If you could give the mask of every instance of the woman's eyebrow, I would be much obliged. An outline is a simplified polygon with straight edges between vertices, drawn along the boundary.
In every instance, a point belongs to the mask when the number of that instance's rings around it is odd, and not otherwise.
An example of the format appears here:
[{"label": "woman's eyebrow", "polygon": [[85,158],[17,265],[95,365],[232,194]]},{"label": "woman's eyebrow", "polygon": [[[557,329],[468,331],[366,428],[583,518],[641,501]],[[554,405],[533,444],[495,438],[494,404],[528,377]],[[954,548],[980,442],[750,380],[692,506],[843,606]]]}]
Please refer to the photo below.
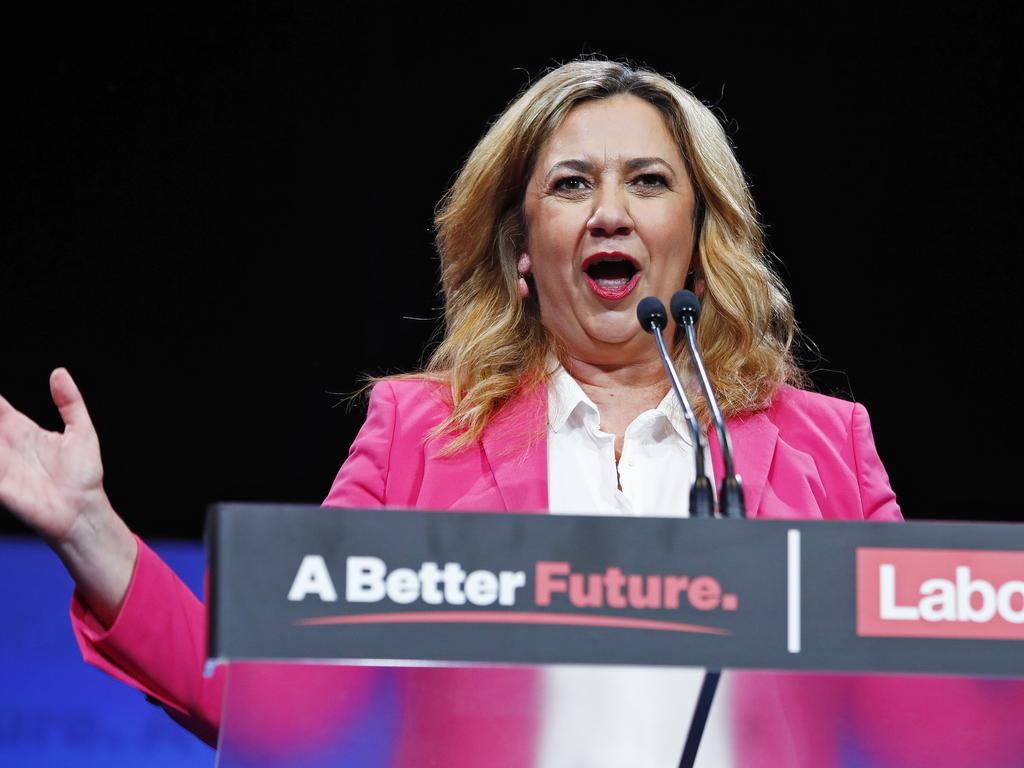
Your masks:
[{"label": "woman's eyebrow", "polygon": [[545,181],[551,177],[556,172],[560,170],[569,170],[581,173],[593,174],[596,166],[591,161],[583,159],[571,159],[555,163],[549,170],[545,177]]},{"label": "woman's eyebrow", "polygon": [[653,165],[664,165],[669,171],[673,170],[671,164],[660,157],[653,156],[651,157],[642,157],[630,159],[624,163],[624,169],[628,172],[635,171]]}]

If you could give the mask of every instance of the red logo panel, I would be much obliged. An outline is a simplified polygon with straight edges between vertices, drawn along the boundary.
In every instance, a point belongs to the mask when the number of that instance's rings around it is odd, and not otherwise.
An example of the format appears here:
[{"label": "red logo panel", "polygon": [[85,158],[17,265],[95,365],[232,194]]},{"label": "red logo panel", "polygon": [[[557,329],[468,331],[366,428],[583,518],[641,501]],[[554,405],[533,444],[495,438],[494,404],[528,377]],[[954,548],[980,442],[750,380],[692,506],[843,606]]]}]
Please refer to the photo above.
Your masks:
[{"label": "red logo panel", "polygon": [[876,636],[1024,640],[1024,553],[999,551],[884,548],[857,548],[857,635]]}]

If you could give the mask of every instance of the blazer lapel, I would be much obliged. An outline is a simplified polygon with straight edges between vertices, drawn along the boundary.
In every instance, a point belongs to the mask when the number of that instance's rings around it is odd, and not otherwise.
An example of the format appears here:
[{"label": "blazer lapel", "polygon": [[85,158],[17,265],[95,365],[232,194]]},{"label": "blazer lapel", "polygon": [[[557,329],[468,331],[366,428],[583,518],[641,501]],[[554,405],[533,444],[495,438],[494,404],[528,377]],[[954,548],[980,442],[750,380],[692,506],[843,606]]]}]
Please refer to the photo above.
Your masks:
[{"label": "blazer lapel", "polygon": [[[493,475],[496,487],[506,510],[510,512],[548,512],[547,443],[547,390],[543,385],[510,401],[484,432],[481,442],[483,453]],[[741,478],[748,517],[756,518],[778,439],[778,428],[763,411],[727,420],[733,448],[735,469]],[[716,481],[719,486],[725,471],[716,430],[709,430],[709,440]]]},{"label": "blazer lapel", "polygon": [[[764,411],[726,420],[733,450],[735,470],[741,477],[747,516],[752,518],[758,516],[759,507],[778,438],[778,428],[768,417]],[[725,474],[717,431],[709,428],[709,439],[716,482],[719,487]]]},{"label": "blazer lapel", "polygon": [[546,435],[547,427],[547,391],[545,386],[538,386],[531,391],[518,396],[507,404],[484,432],[480,443],[507,512],[537,512],[544,513],[548,512]]}]

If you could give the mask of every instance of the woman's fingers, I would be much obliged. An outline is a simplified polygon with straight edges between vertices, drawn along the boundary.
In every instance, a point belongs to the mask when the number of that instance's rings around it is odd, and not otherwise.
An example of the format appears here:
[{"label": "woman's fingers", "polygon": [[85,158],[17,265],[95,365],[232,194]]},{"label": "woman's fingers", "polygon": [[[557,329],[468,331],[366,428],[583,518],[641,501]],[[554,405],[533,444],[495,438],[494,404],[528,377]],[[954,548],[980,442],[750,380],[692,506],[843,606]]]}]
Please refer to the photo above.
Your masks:
[{"label": "woman's fingers", "polygon": [[65,426],[72,429],[83,428],[91,431],[93,427],[81,393],[67,370],[62,367],[54,370],[50,377],[50,388],[53,401],[58,408]]}]

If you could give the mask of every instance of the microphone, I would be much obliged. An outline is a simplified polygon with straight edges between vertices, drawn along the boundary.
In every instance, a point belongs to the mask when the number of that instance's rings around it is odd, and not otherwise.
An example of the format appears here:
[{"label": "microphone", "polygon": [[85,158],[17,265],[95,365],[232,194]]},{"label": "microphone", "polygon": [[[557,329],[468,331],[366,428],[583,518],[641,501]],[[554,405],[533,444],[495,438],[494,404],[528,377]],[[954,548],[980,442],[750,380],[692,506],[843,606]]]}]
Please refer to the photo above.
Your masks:
[{"label": "microphone", "polygon": [[720,440],[725,468],[725,477],[722,482],[719,498],[720,508],[726,518],[742,518],[746,516],[741,480],[734,470],[732,448],[731,443],[720,408],[712,390],[702,358],[697,347],[695,327],[700,315],[700,301],[694,293],[688,290],[680,290],[673,295],[670,304],[672,315],[678,325],[684,329],[693,361]]},{"label": "microphone", "polygon": [[683,408],[684,417],[690,428],[695,454],[696,479],[690,491],[689,502],[689,513],[691,517],[714,517],[714,499],[712,486],[705,473],[704,466],[704,439],[690,403],[679,381],[675,367],[667,352],[662,333],[667,324],[667,315],[664,305],[658,298],[651,296],[641,300],[637,307],[637,318],[642,328],[655,337],[662,362],[673,389]]}]

